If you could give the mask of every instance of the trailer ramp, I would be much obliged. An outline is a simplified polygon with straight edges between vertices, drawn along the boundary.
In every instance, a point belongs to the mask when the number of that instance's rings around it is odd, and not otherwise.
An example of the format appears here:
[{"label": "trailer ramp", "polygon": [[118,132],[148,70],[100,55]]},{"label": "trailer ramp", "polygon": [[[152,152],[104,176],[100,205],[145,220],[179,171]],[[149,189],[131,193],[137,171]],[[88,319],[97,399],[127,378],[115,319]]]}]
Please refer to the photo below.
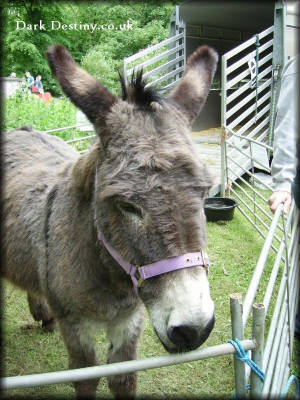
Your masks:
[{"label": "trailer ramp", "polygon": [[223,194],[228,186],[251,169],[258,168],[269,172],[269,154],[267,148],[259,144],[271,144],[272,138],[271,120],[273,105],[273,82],[276,71],[273,67],[273,42],[274,27],[272,26],[223,55],[222,60],[222,67],[221,92],[222,96],[221,107],[222,139],[222,190]]}]

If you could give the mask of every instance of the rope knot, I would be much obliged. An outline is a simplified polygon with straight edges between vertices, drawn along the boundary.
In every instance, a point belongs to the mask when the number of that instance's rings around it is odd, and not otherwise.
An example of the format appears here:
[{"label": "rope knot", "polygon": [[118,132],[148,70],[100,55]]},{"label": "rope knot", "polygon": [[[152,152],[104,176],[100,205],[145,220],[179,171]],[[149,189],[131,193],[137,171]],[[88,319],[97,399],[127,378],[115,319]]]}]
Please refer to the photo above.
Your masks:
[{"label": "rope knot", "polygon": [[228,340],[228,343],[232,344],[236,351],[234,355],[237,359],[248,364],[255,373],[259,376],[262,381],[264,381],[265,375],[261,368],[249,358],[248,351],[246,352],[243,347],[239,340],[237,338],[233,341],[234,340]]},{"label": "rope knot", "polygon": [[[246,353],[242,345],[238,339],[237,338],[234,340],[228,340],[228,343],[232,344],[232,345],[236,351],[236,353],[234,353],[235,358],[243,362],[246,362],[251,368],[260,378],[264,383],[265,374],[264,373],[259,366],[250,359],[248,355],[248,350]],[[280,397],[280,399],[284,399],[287,395],[290,387],[293,382],[295,383],[296,389],[296,399],[299,400],[300,396],[300,390],[299,379],[295,375],[291,375],[288,381],[285,389],[283,393]],[[250,390],[250,385],[246,385],[246,390]],[[236,399],[236,397],[234,394],[234,399]]]}]

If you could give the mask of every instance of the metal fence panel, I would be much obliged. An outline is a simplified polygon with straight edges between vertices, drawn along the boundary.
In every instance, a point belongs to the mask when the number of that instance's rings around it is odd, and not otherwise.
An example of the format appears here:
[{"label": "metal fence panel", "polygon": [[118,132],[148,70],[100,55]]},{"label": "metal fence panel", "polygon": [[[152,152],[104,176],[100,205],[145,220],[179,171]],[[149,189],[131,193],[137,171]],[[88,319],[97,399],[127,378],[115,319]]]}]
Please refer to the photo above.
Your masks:
[{"label": "metal fence panel", "polygon": [[123,63],[123,74],[125,80],[127,83],[134,71],[143,70],[143,75],[147,80],[148,82],[146,86],[152,86],[154,85],[164,92],[169,91],[181,77],[185,66],[185,27],[183,23],[179,27],[179,33],[157,44],[148,47],[129,57],[124,58]]},{"label": "metal fence panel", "polygon": [[[272,185],[263,181],[255,174],[255,167],[270,173],[269,159],[272,152],[272,131],[274,124],[274,115],[278,84],[276,72],[278,68],[277,61],[283,58],[278,53],[274,59],[274,45],[279,39],[274,27],[270,27],[260,34],[254,36],[246,42],[225,54],[222,58],[222,109],[221,113],[222,131],[222,196],[232,194],[239,202],[238,209],[265,240],[264,244],[243,304],[243,326],[247,324],[253,302],[256,298],[263,279],[267,283],[263,299],[266,312],[271,320],[264,351],[263,366],[266,376],[262,391],[263,396],[278,396],[287,382],[293,345],[293,336],[299,289],[299,282],[297,261],[299,252],[297,239],[299,234],[298,223],[298,211],[293,203],[288,216],[283,215],[282,204],[273,216],[268,208],[267,201],[272,191]],[[250,371],[246,371],[246,382]],[[274,250],[276,256],[271,256]],[[258,184],[262,190],[258,189]]]}]

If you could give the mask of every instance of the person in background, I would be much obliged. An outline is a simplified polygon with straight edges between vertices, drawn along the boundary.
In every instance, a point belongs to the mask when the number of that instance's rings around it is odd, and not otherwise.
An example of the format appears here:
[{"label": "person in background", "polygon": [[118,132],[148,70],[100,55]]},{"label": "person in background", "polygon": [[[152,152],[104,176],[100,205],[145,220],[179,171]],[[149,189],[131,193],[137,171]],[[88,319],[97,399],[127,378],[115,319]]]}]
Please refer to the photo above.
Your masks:
[{"label": "person in background", "polygon": [[279,204],[283,203],[284,211],[286,214],[289,209],[293,195],[296,204],[299,209],[299,172],[296,176],[297,158],[297,154],[296,150],[299,133],[298,115],[299,107],[299,97],[298,93],[299,81],[299,55],[298,55],[286,63],[283,69],[282,74],[281,86],[278,101],[274,132],[274,148],[273,159],[271,167],[271,171],[273,182],[274,191],[268,201],[271,211],[275,212]]},{"label": "person in background", "polygon": [[36,78],[35,83],[34,81],[34,86],[36,86],[38,91],[38,93],[44,93],[42,81],[41,83],[41,75],[37,75]]},{"label": "person in background", "polygon": [[[273,180],[274,191],[269,199],[269,205],[272,212],[275,212],[279,204],[283,203],[284,207],[284,213],[288,212],[293,196],[296,205],[299,210],[299,167],[300,169],[299,158],[297,164],[297,153],[299,155],[299,148],[300,144],[299,135],[299,125],[298,121],[299,111],[299,55],[286,63],[282,73],[282,78],[280,92],[278,100],[274,134],[274,151],[271,172]],[[300,314],[298,308],[295,324],[295,336],[299,341],[300,331]]]},{"label": "person in background", "polygon": [[31,75],[30,72],[26,71],[28,72],[25,72],[25,75],[27,79],[27,86],[30,93],[31,93],[32,86],[34,85],[34,79]]}]

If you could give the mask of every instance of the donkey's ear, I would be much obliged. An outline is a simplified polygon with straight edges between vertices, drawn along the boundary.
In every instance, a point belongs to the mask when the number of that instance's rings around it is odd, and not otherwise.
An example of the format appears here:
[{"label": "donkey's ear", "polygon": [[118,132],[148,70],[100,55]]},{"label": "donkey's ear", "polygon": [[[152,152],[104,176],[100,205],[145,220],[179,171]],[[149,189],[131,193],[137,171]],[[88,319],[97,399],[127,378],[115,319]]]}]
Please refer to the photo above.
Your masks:
[{"label": "donkey's ear", "polygon": [[179,83],[170,93],[168,97],[174,100],[188,119],[191,125],[199,114],[205,103],[208,95],[212,80],[214,76],[218,59],[217,53],[211,48],[207,46],[201,46],[193,52],[191,56],[188,58],[186,68],[184,74]]},{"label": "donkey's ear", "polygon": [[116,101],[116,97],[112,94],[103,86],[89,74],[78,66],[74,61],[68,51],[62,45],[53,45],[47,49],[47,56],[52,72],[57,79],[64,93],[70,98],[73,103],[83,111],[91,122],[95,123],[97,119],[101,121],[109,111],[111,107]]}]

